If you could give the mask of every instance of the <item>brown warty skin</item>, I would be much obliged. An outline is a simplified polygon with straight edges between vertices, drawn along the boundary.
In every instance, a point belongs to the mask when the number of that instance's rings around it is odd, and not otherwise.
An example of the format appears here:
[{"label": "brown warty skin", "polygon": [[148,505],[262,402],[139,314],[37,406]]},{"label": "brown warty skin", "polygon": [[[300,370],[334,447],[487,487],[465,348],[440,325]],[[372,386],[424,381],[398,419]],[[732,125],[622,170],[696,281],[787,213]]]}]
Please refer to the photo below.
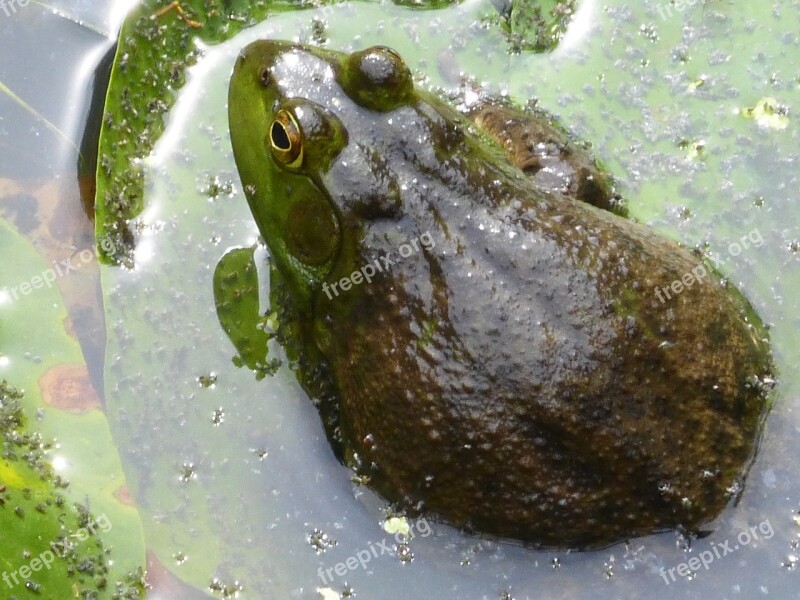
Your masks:
[{"label": "brown warty skin", "polygon": [[[744,298],[695,255],[651,229],[613,214],[609,180],[590,156],[537,114],[527,126],[520,110],[496,106],[467,118],[431,94],[415,89],[408,69],[395,53],[380,46],[349,55],[274,41],[259,41],[244,49],[236,64],[230,91],[231,138],[247,199],[271,254],[273,299],[282,307],[284,342],[297,363],[302,383],[320,404],[333,443],[386,500],[479,533],[520,540],[544,547],[586,549],[671,528],[702,529],[736,498],[753,456],[767,406],[765,387],[772,366],[765,332]],[[663,302],[655,294],[692,273],[694,284]],[[554,179],[541,169],[560,165],[569,176]],[[535,150],[542,137],[555,150],[543,158]]]}]

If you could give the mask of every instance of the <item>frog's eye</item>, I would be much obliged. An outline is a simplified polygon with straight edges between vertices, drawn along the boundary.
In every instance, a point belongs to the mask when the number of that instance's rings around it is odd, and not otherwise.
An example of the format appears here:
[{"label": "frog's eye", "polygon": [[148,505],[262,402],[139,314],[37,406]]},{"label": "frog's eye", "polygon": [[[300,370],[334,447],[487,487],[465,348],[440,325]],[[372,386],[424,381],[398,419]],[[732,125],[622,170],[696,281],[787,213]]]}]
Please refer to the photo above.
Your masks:
[{"label": "frog's eye", "polygon": [[348,57],[343,79],[343,83],[351,97],[363,106],[374,110],[387,111],[408,102],[413,92],[413,84],[411,72],[397,52],[385,46],[374,46],[352,54]]},{"label": "frog's eye", "polygon": [[299,168],[303,161],[303,139],[300,128],[294,116],[288,110],[278,110],[269,132],[269,145],[274,159],[282,166],[292,169]]},{"label": "frog's eye", "polygon": [[267,144],[275,162],[280,166],[293,173],[309,175],[324,172],[347,143],[347,134],[340,120],[331,112],[314,102],[301,98],[293,98],[278,104],[276,112],[267,136]]}]

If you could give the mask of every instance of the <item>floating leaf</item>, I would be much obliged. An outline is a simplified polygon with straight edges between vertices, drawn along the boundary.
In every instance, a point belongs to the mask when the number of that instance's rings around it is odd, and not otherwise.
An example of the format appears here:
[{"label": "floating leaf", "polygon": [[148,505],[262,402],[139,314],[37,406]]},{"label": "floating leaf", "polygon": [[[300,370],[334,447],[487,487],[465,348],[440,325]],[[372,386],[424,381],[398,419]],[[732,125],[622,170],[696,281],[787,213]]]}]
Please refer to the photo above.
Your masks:
[{"label": "floating leaf", "polygon": [[577,0],[508,0],[504,3],[505,11],[502,17],[506,28],[510,36],[511,46],[514,51],[529,50],[540,52],[551,51],[555,48],[566,32],[576,10]]},{"label": "floating leaf", "polygon": [[[120,582],[119,598],[142,598],[141,578],[144,561],[143,534],[136,509],[122,501],[126,488],[118,456],[100,402],[92,386],[77,341],[72,337],[70,322],[50,275],[54,273],[25,239],[0,220],[0,255],[15,258],[4,265],[0,285],[0,378],[15,382],[17,389],[0,382],[0,440],[3,444],[0,475],[0,529],[3,533],[3,550],[0,554],[0,571],[7,571],[18,596],[23,598],[25,582],[45,599],[75,597],[85,592],[87,597],[112,598]],[[41,565],[33,559],[47,560],[48,565]]]}]

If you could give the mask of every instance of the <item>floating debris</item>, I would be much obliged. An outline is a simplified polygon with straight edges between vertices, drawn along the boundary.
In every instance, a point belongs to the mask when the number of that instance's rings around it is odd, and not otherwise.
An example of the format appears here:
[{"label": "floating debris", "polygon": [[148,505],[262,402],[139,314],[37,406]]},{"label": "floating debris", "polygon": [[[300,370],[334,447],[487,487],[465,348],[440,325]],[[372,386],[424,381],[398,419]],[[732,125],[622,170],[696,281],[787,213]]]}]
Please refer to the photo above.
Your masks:
[{"label": "floating debris", "polygon": [[410,532],[410,527],[406,517],[390,517],[382,524],[383,530],[392,535],[400,534],[406,538],[409,538]]},{"label": "floating debris", "polygon": [[755,107],[742,109],[739,112],[743,117],[755,120],[758,125],[763,128],[782,130],[788,126],[789,120],[789,110],[787,106],[780,104],[774,97],[765,97],[758,101]]},{"label": "floating debris", "polygon": [[315,529],[307,538],[308,543],[309,543],[318,555],[325,553],[329,549],[334,547],[339,543],[335,539],[318,529]]},{"label": "floating debris", "polygon": [[318,594],[325,600],[341,600],[340,596],[337,592],[330,588],[317,588]]}]

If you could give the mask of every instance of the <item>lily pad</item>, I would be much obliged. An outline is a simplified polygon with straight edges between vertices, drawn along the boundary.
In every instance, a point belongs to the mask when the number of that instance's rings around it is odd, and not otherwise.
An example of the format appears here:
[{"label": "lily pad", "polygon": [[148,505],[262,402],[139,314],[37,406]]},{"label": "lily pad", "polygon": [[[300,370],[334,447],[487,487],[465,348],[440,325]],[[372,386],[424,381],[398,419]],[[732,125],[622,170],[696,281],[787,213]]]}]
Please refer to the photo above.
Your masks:
[{"label": "lily pad", "polygon": [[[738,112],[769,96],[792,108],[800,100],[793,67],[794,38],[782,34],[772,6],[751,6],[745,15],[722,3],[661,17],[658,2],[585,4],[553,53],[510,55],[507,35],[484,24],[492,4],[470,0],[457,5],[426,11],[368,2],[289,10],[282,4],[254,7],[269,17],[258,26],[243,6],[233,11],[215,4],[183,3],[184,16],[152,3],[143,4],[125,26],[109,93],[99,171],[98,236],[113,241],[110,259],[129,268],[105,267],[102,273],[109,335],[105,375],[109,415],[134,497],[143,513],[148,542],[165,566],[182,579],[219,596],[295,598],[345,597],[348,590],[384,598],[539,596],[542,589],[557,589],[564,597],[579,597],[608,584],[606,597],[637,596],[663,583],[657,569],[682,563],[686,556],[674,547],[676,534],[653,536],[598,553],[544,553],[467,535],[434,522],[432,536],[414,538],[406,548],[381,527],[389,507],[367,489],[353,483],[329,447],[319,414],[300,390],[282,347],[265,337],[248,349],[248,336],[269,312],[266,260],[249,258],[254,247],[263,253],[232,162],[226,118],[227,81],[239,48],[260,37],[291,39],[348,51],[381,42],[397,49],[414,71],[419,86],[458,88],[463,74],[522,105],[531,102],[560,115],[562,122],[592,145],[620,183],[632,216],[723,261],[716,266],[741,288],[773,329],[777,357],[787,365],[800,356],[794,333],[800,288],[797,257],[788,250],[800,224],[788,190],[796,189],[797,129],[791,117],[785,130],[764,129]],[[783,502],[761,484],[758,460],[741,503],[714,524],[718,542],[767,517],[787,523]],[[794,588],[774,573],[789,532],[741,553],[767,573],[740,583],[745,594],[767,581],[777,594]],[[786,420],[780,444],[766,445],[761,457],[792,475],[797,472],[786,457],[800,449],[787,436],[798,422],[778,402],[771,418]],[[731,559],[691,583],[714,597],[740,574]],[[218,306],[239,284],[221,293],[219,283],[239,268],[247,310],[219,315]],[[258,365],[274,358],[282,361],[275,374],[258,381]],[[205,18],[221,19],[216,38],[186,20],[206,24]],[[800,489],[786,476],[783,495],[800,497]],[[372,558],[349,569],[347,560],[366,550]],[[785,395],[800,392],[798,381],[784,382]],[[780,6],[796,20],[799,7]]]},{"label": "lily pad", "polygon": [[10,597],[22,598],[34,592],[45,598],[91,597],[100,598],[140,598],[143,592],[144,541],[137,511],[128,502],[123,473],[101,404],[90,382],[77,340],[72,336],[70,322],[57,291],[52,286],[57,272],[40,258],[30,243],[0,220],[0,254],[16,259],[6,263],[0,285],[0,378],[15,382],[15,389],[4,381],[0,385],[0,440],[4,446],[0,467],[0,530],[4,535],[0,564],[5,575],[0,590],[8,585]]},{"label": "lily pad", "polygon": [[566,32],[577,8],[578,0],[511,0],[505,3],[502,14],[503,23],[510,36],[513,50],[517,52],[528,49],[540,52],[554,50]]}]

